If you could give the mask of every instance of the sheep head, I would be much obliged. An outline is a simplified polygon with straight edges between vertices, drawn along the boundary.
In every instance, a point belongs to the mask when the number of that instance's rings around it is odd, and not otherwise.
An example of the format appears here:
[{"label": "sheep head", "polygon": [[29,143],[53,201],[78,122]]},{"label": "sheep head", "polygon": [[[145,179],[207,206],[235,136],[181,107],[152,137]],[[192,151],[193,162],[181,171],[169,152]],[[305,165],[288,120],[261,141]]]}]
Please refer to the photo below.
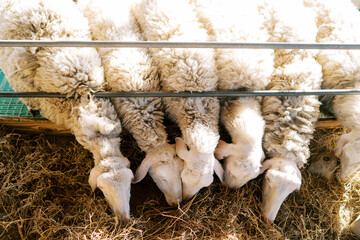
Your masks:
[{"label": "sheep head", "polygon": [[334,152],[336,156],[340,157],[341,166],[340,177],[341,181],[347,181],[351,176],[355,172],[360,169],[360,157],[359,159],[360,151],[360,130],[354,129],[350,133],[342,135],[337,142],[337,147]]},{"label": "sheep head", "polygon": [[321,150],[319,154],[317,154],[315,160],[311,162],[311,163],[308,168],[308,169],[311,173],[319,175],[326,178],[326,179],[330,181],[333,177],[336,169],[337,167],[337,159],[335,155],[330,152],[325,148]]},{"label": "sheep head", "polygon": [[113,170],[106,172],[101,171],[100,166],[95,166],[91,171],[89,181],[89,183],[93,191],[97,187],[102,191],[110,207],[117,217],[122,218],[130,218],[130,208],[129,204],[130,200],[130,192],[131,182],[133,178],[133,173],[129,168],[125,167],[119,169]]},{"label": "sheep head", "polygon": [[281,205],[288,195],[294,191],[300,189],[301,181],[301,174],[295,163],[295,162],[281,158],[273,158],[268,160],[263,163],[262,171],[268,170],[264,178],[263,187],[263,193],[262,197],[263,207],[263,215],[265,219],[272,223],[275,219]]},{"label": "sheep head", "polygon": [[176,138],[176,152],[179,157],[184,160],[184,168],[181,173],[181,178],[183,186],[183,199],[188,200],[196,194],[201,188],[209,186],[213,180],[213,175],[214,171],[217,174],[221,181],[223,180],[223,174],[224,172],[220,163],[215,158],[213,152],[209,153],[201,153],[196,151],[192,149],[188,150],[184,141],[180,138]]},{"label": "sheep head", "polygon": [[181,181],[180,174],[183,168],[183,163],[181,159],[176,156],[175,145],[166,144],[148,152],[146,158],[142,162],[139,167],[135,175],[133,183],[136,183],[140,181],[145,177],[148,172],[160,190],[164,193],[167,203],[171,206],[177,206],[182,200],[182,186]]},{"label": "sheep head", "polygon": [[232,188],[239,188],[245,184],[252,179],[256,178],[260,173],[261,162],[263,161],[265,156],[262,149],[261,145],[259,146],[250,144],[246,144],[234,143],[230,144],[220,140],[215,152],[215,157],[220,160],[225,158],[225,184]]}]

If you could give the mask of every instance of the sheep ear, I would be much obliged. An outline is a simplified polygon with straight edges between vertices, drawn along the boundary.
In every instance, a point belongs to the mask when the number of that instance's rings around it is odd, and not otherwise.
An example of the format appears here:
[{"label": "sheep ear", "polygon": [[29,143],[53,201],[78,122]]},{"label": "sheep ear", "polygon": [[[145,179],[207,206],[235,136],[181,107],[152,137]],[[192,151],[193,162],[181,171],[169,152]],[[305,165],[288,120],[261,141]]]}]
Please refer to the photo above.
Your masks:
[{"label": "sheep ear", "polygon": [[219,178],[221,182],[223,182],[224,176],[224,171],[220,162],[216,159],[214,159],[214,171]]},{"label": "sheep ear", "polygon": [[262,166],[260,170],[260,174],[261,174],[268,169],[271,168],[272,164],[273,163],[269,160],[265,161],[262,163]]},{"label": "sheep ear", "polygon": [[261,164],[265,159],[266,157],[264,151],[262,151]]},{"label": "sheep ear", "polygon": [[189,159],[189,151],[188,151],[185,143],[181,138],[177,137],[176,139],[175,137],[176,145],[176,154],[182,159]]},{"label": "sheep ear", "polygon": [[333,152],[336,157],[341,157],[339,156],[343,153],[342,152],[344,146],[348,141],[347,135],[343,134],[345,135],[342,135],[339,139],[336,144],[336,148],[333,151]]},{"label": "sheep ear", "polygon": [[92,191],[94,191],[96,189],[97,185],[97,179],[101,173],[98,167],[96,165],[90,172],[89,179],[89,183],[91,187]]},{"label": "sheep ear", "polygon": [[137,169],[133,181],[132,179],[132,183],[137,183],[139,182],[145,177],[149,170],[151,166],[151,161],[147,158],[145,158]]},{"label": "sheep ear", "polygon": [[219,140],[218,144],[215,150],[215,158],[219,160],[223,159],[227,157],[232,154],[231,144],[224,142],[226,141],[220,140]]}]

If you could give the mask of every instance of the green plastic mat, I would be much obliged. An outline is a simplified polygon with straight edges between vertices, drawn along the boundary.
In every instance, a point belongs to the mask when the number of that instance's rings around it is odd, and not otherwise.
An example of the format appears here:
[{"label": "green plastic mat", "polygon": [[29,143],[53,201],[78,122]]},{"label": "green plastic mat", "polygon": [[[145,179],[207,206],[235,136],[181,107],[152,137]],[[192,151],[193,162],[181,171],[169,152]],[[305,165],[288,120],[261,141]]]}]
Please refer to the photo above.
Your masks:
[{"label": "green plastic mat", "polygon": [[[0,116],[19,117],[35,117],[39,118],[43,117],[39,114],[35,114],[35,116],[31,115],[27,109],[27,106],[20,101],[19,98],[0,98]],[[0,91],[5,92],[13,92],[13,90],[5,77],[4,73],[3,73],[0,68]]]}]

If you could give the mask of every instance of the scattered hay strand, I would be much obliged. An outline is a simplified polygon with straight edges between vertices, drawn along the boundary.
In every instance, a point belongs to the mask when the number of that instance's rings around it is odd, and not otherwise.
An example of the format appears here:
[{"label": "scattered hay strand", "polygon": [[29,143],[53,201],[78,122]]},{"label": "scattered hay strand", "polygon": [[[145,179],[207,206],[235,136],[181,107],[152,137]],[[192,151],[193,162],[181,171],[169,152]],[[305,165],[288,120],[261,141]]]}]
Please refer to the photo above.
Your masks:
[{"label": "scattered hay strand", "polygon": [[[191,200],[175,208],[168,207],[163,196],[149,177],[142,182],[132,186],[131,209],[132,220],[128,221],[117,220],[111,212],[101,192],[97,189],[93,194],[87,182],[93,162],[91,154],[80,146],[73,137],[18,134],[2,127],[0,134],[0,239],[272,239],[357,239],[347,228],[349,224],[360,212],[360,173],[354,176],[352,180],[344,184],[335,179],[330,182],[319,177],[310,174],[306,169],[302,169],[303,179],[301,190],[290,195],[282,206],[274,225],[269,225],[261,219],[261,190],[262,176],[250,182],[240,189],[232,190],[220,184],[217,179],[208,189],[203,189]],[[131,161],[134,170],[144,156],[128,133],[123,133],[122,151]],[[316,152],[342,133],[343,129],[318,130],[311,148],[314,154],[311,158],[316,158]],[[170,137],[177,134],[178,130],[169,126]]]}]

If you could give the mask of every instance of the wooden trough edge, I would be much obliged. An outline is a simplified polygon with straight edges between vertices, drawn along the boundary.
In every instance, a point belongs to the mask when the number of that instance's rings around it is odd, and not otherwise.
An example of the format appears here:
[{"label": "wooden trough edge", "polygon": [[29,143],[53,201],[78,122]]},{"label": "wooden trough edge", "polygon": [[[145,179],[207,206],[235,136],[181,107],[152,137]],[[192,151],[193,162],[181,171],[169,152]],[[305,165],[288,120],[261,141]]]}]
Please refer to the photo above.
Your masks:
[{"label": "wooden trough edge", "polygon": [[[71,135],[71,131],[66,128],[62,125],[58,125],[44,118],[19,117],[0,116],[0,124],[13,129],[20,132],[31,133],[36,133],[50,135]],[[341,126],[341,122],[334,119],[329,119],[325,120],[320,120],[315,123],[315,128],[324,129],[331,129],[336,128]]]},{"label": "wooden trough edge", "polygon": [[71,131],[66,128],[62,125],[58,125],[44,118],[21,117],[19,117],[0,116],[0,125],[2,125],[13,129],[20,132],[29,133],[36,133],[50,135],[71,135]]}]

